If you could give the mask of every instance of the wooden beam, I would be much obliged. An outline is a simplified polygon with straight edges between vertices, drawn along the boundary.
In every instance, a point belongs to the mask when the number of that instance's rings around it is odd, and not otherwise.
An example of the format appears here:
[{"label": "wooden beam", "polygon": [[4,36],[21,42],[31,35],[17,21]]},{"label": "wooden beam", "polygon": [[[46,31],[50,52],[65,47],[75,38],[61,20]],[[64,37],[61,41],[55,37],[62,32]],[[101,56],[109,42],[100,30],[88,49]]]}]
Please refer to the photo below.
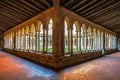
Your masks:
[{"label": "wooden beam", "polygon": [[102,9],[99,11],[93,14],[86,17],[87,18],[89,18],[100,14],[100,12],[110,11],[113,7],[118,7],[120,4],[120,2],[118,2],[116,3],[111,5],[103,9]]},{"label": "wooden beam", "polygon": [[[26,20],[24,19],[28,18],[21,15],[18,15],[9,11],[9,10],[4,9],[4,12],[10,15],[15,16],[13,17],[14,19],[22,20]],[[12,16],[7,16],[10,17]],[[1,13],[2,13],[2,12],[1,11]],[[14,18],[15,17],[17,17],[15,18]]]},{"label": "wooden beam", "polygon": [[16,19],[14,19],[10,17],[8,16],[10,15],[7,15],[0,13],[1,19],[7,19],[7,21],[9,21],[13,23],[15,23],[15,20],[17,23]]},{"label": "wooden beam", "polygon": [[111,13],[115,11],[119,11],[118,10],[120,6],[120,5],[118,5],[116,6],[111,8],[101,12],[97,14],[90,18],[92,18],[93,19],[103,15],[109,13],[107,12],[111,12]]},{"label": "wooden beam", "polygon": [[[24,13],[26,13],[32,16],[36,14],[34,14],[29,12],[23,8],[22,9],[16,5],[11,2],[7,1],[4,3],[10,4],[5,6],[10,6],[11,8],[19,10]],[[17,2],[17,4],[18,4],[18,3]]]},{"label": "wooden beam", "polygon": [[74,1],[75,0],[70,0],[63,6],[65,7],[69,5],[70,3]]},{"label": "wooden beam", "polygon": [[112,19],[108,21],[103,22],[102,24],[108,24],[113,22],[114,25],[114,22],[119,21],[120,21],[120,18],[114,18],[116,19]]},{"label": "wooden beam", "polygon": [[47,9],[45,7],[45,6],[42,5],[34,0],[27,0],[29,1],[37,6],[43,10]]},{"label": "wooden beam", "polygon": [[[25,15],[24,16],[25,18],[25,16],[29,17],[33,15],[27,13],[23,11],[21,11],[18,9],[9,5],[5,5],[7,4],[1,2],[0,5],[2,7],[6,10],[7,10],[13,13],[13,14],[17,14],[18,13],[19,14]],[[17,13],[16,13],[16,12],[17,12]]]},{"label": "wooden beam", "polygon": [[40,12],[40,9],[36,7],[24,0],[21,0],[19,1],[30,7],[33,9],[34,9],[34,11]]},{"label": "wooden beam", "polygon": [[96,21],[101,21],[110,19],[111,17],[115,17],[115,16],[120,14],[119,11],[113,11],[115,10],[108,12],[102,16],[94,18]]},{"label": "wooden beam", "polygon": [[86,7],[96,2],[98,0],[92,0],[91,2],[78,9],[76,11],[77,13],[82,10]]},{"label": "wooden beam", "polygon": [[81,14],[87,13],[87,12],[92,10],[93,8],[97,7],[106,1],[107,0],[99,0],[102,2],[99,2],[92,6],[91,4],[91,7],[87,8],[87,9],[82,11]]},{"label": "wooden beam", "polygon": [[87,1],[88,0],[83,0],[81,1],[77,4],[71,8],[73,10],[77,8],[79,6]]},{"label": "wooden beam", "polygon": [[[16,13],[12,13],[11,11],[4,9],[3,11],[8,14],[12,15],[17,18],[14,18],[16,19],[19,18],[17,19],[24,20],[28,17],[24,17],[23,15],[17,15]],[[12,16],[7,16],[10,17]],[[2,12],[1,11],[1,13],[2,13]]]},{"label": "wooden beam", "polygon": [[14,3],[15,6],[21,10],[26,11],[28,12],[26,13],[30,12],[28,13],[32,13],[32,15],[35,15],[36,13],[34,10],[21,3],[20,0],[18,3],[18,0],[12,0],[11,3]]},{"label": "wooden beam", "polygon": [[[2,28],[2,26],[10,27],[12,25],[14,24],[12,23],[11,22],[4,19],[1,19],[0,17],[0,25]],[[8,26],[8,25],[9,25],[9,26]]]},{"label": "wooden beam", "polygon": [[45,3],[49,8],[50,6],[50,4],[45,0],[39,0]]},{"label": "wooden beam", "polygon": [[115,14],[115,15],[108,17],[110,16],[103,18],[105,17],[101,18],[101,20],[95,20],[102,23],[108,21],[112,20],[114,18],[119,18],[120,12],[119,14]]},{"label": "wooden beam", "polygon": [[106,6],[114,2],[113,0],[112,0],[108,2],[107,1],[105,5],[105,3],[100,5],[98,6],[100,7],[94,7],[96,8],[82,15],[85,16],[89,16],[89,15],[98,11],[102,9]]}]

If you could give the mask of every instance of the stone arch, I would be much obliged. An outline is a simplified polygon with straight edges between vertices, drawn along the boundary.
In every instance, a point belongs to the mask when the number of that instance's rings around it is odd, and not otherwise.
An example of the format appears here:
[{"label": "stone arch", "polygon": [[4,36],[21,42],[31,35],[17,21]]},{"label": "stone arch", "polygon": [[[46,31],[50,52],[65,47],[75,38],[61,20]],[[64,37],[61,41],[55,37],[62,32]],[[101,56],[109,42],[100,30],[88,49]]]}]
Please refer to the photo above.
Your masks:
[{"label": "stone arch", "polygon": [[93,34],[96,34],[96,30],[97,32],[96,28],[93,28]]},{"label": "stone arch", "polygon": [[67,25],[64,27],[68,26],[67,27],[68,30],[71,26],[70,27],[71,23],[70,19],[66,16],[64,19],[64,25]]},{"label": "stone arch", "polygon": [[41,20],[39,20],[36,25],[36,31],[40,31],[40,28],[43,23],[42,24]]},{"label": "stone arch", "polygon": [[72,31],[72,37],[73,35],[72,40],[73,41],[72,44],[73,42],[72,48],[73,52],[78,52],[78,47],[79,49],[78,43],[79,45],[79,38],[81,37],[78,36],[80,31],[80,25],[78,21],[77,20],[73,22]]},{"label": "stone arch", "polygon": [[67,36],[70,35],[70,31],[72,28],[71,22],[69,18],[70,17],[65,16],[64,19],[64,52],[66,53],[71,52],[71,41],[70,43],[71,36]]},{"label": "stone arch", "polygon": [[35,25],[32,23],[30,26],[30,32],[33,33],[34,33],[35,29]]},{"label": "stone arch", "polygon": [[20,33],[25,34],[25,32],[24,28],[20,29],[23,31]]},{"label": "stone arch", "polygon": [[25,33],[28,34],[29,32],[29,26],[26,26],[25,29]]},{"label": "stone arch", "polygon": [[48,30],[49,28],[53,29],[53,18],[49,17],[47,25]]},{"label": "stone arch", "polygon": [[47,48],[47,50],[46,48],[47,52],[52,52],[53,48],[52,50],[53,42],[53,18],[49,17],[48,19],[47,26],[48,33],[47,36],[48,34],[47,38],[47,42],[46,40],[47,46],[46,44]]},{"label": "stone arch", "polygon": [[22,35],[21,34],[21,29],[18,29],[18,36]]},{"label": "stone arch", "polygon": [[76,22],[75,20],[73,24],[75,24],[77,32],[78,31],[80,30],[80,25],[79,21],[76,20]]},{"label": "stone arch", "polygon": [[87,28],[86,24],[82,24],[81,28],[84,30],[88,29]]},{"label": "stone arch", "polygon": [[92,27],[90,26],[89,25],[87,31],[90,32],[92,32]]}]

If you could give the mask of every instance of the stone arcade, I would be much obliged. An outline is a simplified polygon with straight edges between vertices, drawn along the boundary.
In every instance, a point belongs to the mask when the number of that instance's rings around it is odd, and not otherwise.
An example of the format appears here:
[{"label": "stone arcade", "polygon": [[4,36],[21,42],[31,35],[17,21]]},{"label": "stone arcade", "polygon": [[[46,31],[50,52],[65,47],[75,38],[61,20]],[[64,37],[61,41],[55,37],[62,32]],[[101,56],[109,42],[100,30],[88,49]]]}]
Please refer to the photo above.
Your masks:
[{"label": "stone arcade", "polygon": [[4,50],[16,55],[33,61],[42,64],[53,67],[54,68],[59,68],[69,66],[78,63],[101,56],[107,54],[117,51],[116,42],[116,33],[113,32],[103,27],[88,20],[65,8],[61,7],[57,1],[58,0],[53,0],[54,2],[54,6],[44,11],[32,18],[20,24],[9,30],[4,33]]}]

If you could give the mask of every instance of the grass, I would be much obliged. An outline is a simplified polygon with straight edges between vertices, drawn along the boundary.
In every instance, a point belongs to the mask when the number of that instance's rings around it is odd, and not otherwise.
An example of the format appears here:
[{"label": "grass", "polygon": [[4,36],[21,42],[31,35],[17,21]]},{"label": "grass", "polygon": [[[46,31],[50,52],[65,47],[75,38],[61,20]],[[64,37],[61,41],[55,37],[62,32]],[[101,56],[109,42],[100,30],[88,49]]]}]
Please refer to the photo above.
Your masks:
[{"label": "grass", "polygon": [[[68,48],[67,47],[64,49],[65,53],[68,52]],[[72,48],[73,52],[76,52],[77,50],[77,48]]]},{"label": "grass", "polygon": [[[52,48],[48,48],[48,52],[52,52]],[[44,48],[39,48],[39,51],[42,51],[43,49]]]}]

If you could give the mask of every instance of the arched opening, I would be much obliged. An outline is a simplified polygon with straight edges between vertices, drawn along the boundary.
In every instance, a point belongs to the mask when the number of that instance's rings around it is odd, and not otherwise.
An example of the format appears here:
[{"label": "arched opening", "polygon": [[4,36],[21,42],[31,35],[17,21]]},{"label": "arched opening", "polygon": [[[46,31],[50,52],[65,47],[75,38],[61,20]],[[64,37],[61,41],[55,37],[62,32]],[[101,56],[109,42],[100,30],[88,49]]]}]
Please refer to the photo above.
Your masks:
[{"label": "arched opening", "polygon": [[78,21],[75,21],[73,24],[73,52],[78,52],[79,50],[78,49],[80,48],[79,45],[80,40],[78,39],[80,39],[79,34],[80,30],[80,26]]},{"label": "arched opening", "polygon": [[92,29],[90,25],[87,30],[87,50],[92,50]]},{"label": "arched opening", "polygon": [[16,50],[18,50],[18,30],[15,31],[16,35]]},{"label": "arched opening", "polygon": [[82,24],[81,31],[81,51],[85,52],[87,49],[87,36],[86,25],[84,24]]},{"label": "arched opening", "polygon": [[69,23],[70,23],[68,18],[66,17],[65,16],[64,23],[64,52],[66,53],[70,52],[70,38],[69,27]]},{"label": "arched opening", "polygon": [[46,47],[47,52],[52,52],[53,48],[52,50],[53,38],[52,37],[53,33],[53,29],[52,31],[53,25],[53,20],[54,19],[50,18],[48,24],[48,36],[46,33],[47,37],[47,45],[46,43],[47,47],[47,49]]},{"label": "arched opening", "polygon": [[25,42],[26,42],[25,45],[25,50],[28,51],[29,51],[29,44],[30,46],[29,37],[29,26],[26,26],[25,31],[25,39],[26,37]]},{"label": "arched opening", "polygon": [[20,50],[21,44],[21,29],[19,29],[18,32],[18,50]]},{"label": "arched opening", "polygon": [[97,35],[95,27],[93,30],[93,50],[97,50]]},{"label": "arched opening", "polygon": [[37,51],[38,51],[42,52],[43,50],[43,25],[41,21],[39,21],[37,25]]},{"label": "arched opening", "polygon": [[96,43],[97,47],[97,50],[100,50],[100,30],[97,30],[97,37],[96,35],[97,39]]},{"label": "arched opening", "polygon": [[25,44],[24,37],[25,39],[24,34],[24,28],[20,29],[22,30],[21,39],[21,50],[23,51],[25,48]]},{"label": "arched opening", "polygon": [[100,49],[103,50],[103,31],[100,32],[100,38],[101,36],[100,40],[101,38],[100,43]]},{"label": "arched opening", "polygon": [[31,24],[30,29],[30,51],[33,50],[31,51],[35,51],[35,25],[33,24]]}]

